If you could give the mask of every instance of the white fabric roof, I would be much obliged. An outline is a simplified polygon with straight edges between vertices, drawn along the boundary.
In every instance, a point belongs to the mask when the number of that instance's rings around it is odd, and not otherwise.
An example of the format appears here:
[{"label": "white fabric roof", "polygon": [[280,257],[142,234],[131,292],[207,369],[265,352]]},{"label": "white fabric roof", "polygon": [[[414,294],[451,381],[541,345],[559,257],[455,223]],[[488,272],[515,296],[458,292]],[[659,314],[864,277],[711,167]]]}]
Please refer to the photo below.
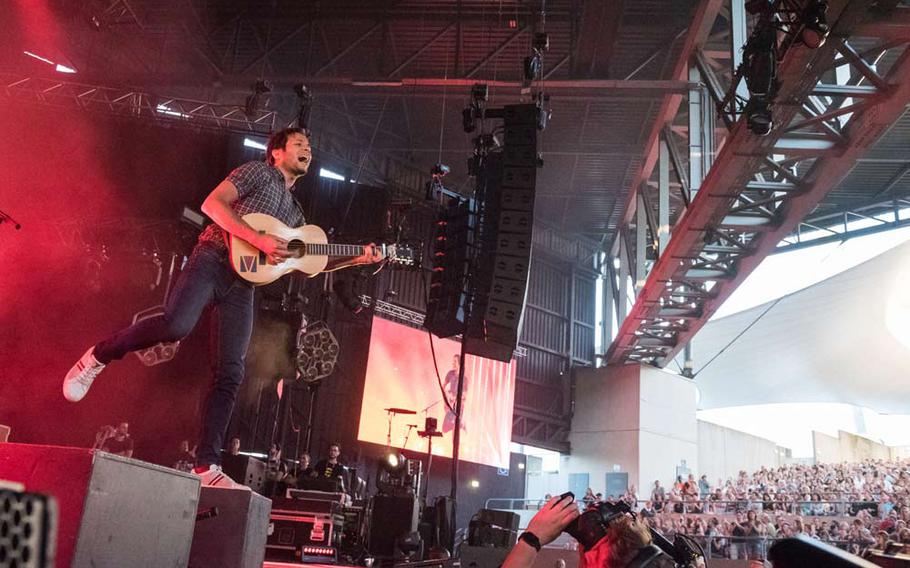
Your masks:
[{"label": "white fabric roof", "polygon": [[[693,340],[693,354],[697,385],[701,393],[699,408],[706,409],[755,404],[797,402],[838,402],[863,406],[885,413],[910,414],[910,243],[905,243],[853,268],[805,289],[771,302],[708,323]],[[712,362],[707,362],[732,341],[731,345]]]}]

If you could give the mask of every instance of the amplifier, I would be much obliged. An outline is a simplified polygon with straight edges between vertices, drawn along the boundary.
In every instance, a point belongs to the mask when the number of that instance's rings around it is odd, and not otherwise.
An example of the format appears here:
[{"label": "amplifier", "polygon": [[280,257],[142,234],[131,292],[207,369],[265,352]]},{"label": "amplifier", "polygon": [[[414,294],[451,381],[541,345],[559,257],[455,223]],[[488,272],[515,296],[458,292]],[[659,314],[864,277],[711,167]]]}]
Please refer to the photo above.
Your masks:
[{"label": "amplifier", "polygon": [[343,514],[312,513],[278,508],[274,502],[270,518],[266,548],[266,560],[280,562],[313,563],[333,564],[337,562],[344,520]]},{"label": "amplifier", "polygon": [[281,503],[280,508],[290,509],[311,512],[340,513],[343,508],[346,496],[343,492],[339,494],[323,492],[288,489],[285,498],[276,498],[275,502]]}]

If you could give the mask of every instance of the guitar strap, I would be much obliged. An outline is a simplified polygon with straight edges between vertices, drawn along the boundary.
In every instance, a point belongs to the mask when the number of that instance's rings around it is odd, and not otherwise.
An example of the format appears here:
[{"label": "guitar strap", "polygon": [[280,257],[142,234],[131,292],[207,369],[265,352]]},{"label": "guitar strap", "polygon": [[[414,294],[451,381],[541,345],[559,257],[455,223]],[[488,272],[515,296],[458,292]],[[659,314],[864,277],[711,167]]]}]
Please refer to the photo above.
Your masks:
[{"label": "guitar strap", "polygon": [[296,196],[292,191],[291,196],[300,214],[301,218],[301,226],[306,225],[306,216],[302,205]]}]

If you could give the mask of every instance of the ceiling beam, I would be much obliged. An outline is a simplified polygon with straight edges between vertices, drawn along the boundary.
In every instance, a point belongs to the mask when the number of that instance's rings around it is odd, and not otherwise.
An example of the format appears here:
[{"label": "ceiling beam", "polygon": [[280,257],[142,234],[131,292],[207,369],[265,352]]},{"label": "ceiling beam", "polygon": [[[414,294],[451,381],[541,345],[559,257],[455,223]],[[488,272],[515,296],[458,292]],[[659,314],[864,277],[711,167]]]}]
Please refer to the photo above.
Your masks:
[{"label": "ceiling beam", "polygon": [[518,38],[529,29],[529,26],[526,24],[504,41],[493,51],[486,56],[473,67],[464,77],[471,78],[479,71],[501,53]]},{"label": "ceiling beam", "polygon": [[[642,168],[630,183],[622,211],[621,225],[628,225],[631,221],[635,208],[636,194],[642,183],[649,179],[657,162],[660,135],[666,125],[671,124],[678,111],[684,94],[671,94],[665,96],[646,140],[642,157]],[[683,46],[675,65],[671,78],[680,81],[687,79],[691,60],[699,46],[704,43],[711,31],[715,20],[724,0],[700,0],[694,14],[692,22],[687,32]],[[614,243],[618,242],[614,235]]]}]

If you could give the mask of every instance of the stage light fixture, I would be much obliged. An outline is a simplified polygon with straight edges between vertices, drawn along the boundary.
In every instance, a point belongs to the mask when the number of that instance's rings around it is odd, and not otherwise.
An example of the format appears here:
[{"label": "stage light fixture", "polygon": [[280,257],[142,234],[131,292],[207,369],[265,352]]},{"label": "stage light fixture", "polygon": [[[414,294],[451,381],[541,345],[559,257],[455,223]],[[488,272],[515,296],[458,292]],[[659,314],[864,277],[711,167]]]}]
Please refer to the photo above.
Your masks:
[{"label": "stage light fixture", "polygon": [[539,53],[535,52],[535,53],[524,58],[523,69],[524,77],[526,81],[532,81],[539,78],[542,67],[542,60]]},{"label": "stage light fixture", "polygon": [[747,43],[744,50],[744,76],[750,97],[745,109],[750,130],[757,135],[764,136],[770,133],[773,127],[773,119],[771,107],[776,89],[776,67],[777,63],[776,44],[776,29],[768,22],[764,22],[755,31]]},{"label": "stage light fixture", "polygon": [[402,469],[406,462],[405,458],[397,452],[392,451],[386,454],[384,457],[382,464],[385,470],[391,473],[396,473]]},{"label": "stage light fixture", "polygon": [[315,383],[328,376],[334,371],[340,349],[337,339],[324,323],[317,322],[308,326],[306,332],[298,338],[298,351],[296,359],[298,378],[306,383]]},{"label": "stage light fixture", "polygon": [[272,87],[270,83],[264,80],[257,80],[252,89],[252,93],[247,97],[244,109],[246,114],[252,116],[259,106],[259,102],[262,96],[272,92]]},{"label": "stage light fixture", "polygon": [[489,89],[487,84],[483,83],[475,83],[472,87],[471,95],[472,97],[472,101],[474,104],[478,104],[487,102],[489,94]]},{"label": "stage light fixture", "polygon": [[441,163],[437,163],[432,167],[431,172],[431,176],[439,178],[446,176],[450,171],[450,167],[446,165]]},{"label": "stage light fixture", "polygon": [[763,97],[755,96],[750,98],[745,109],[749,129],[755,134],[759,136],[765,136],[769,134],[773,128],[773,115],[768,100]]},{"label": "stage light fixture", "polygon": [[808,47],[814,49],[821,47],[825,43],[830,31],[826,16],[828,8],[828,3],[824,0],[810,0],[803,14],[803,26],[800,37],[803,43]]}]

